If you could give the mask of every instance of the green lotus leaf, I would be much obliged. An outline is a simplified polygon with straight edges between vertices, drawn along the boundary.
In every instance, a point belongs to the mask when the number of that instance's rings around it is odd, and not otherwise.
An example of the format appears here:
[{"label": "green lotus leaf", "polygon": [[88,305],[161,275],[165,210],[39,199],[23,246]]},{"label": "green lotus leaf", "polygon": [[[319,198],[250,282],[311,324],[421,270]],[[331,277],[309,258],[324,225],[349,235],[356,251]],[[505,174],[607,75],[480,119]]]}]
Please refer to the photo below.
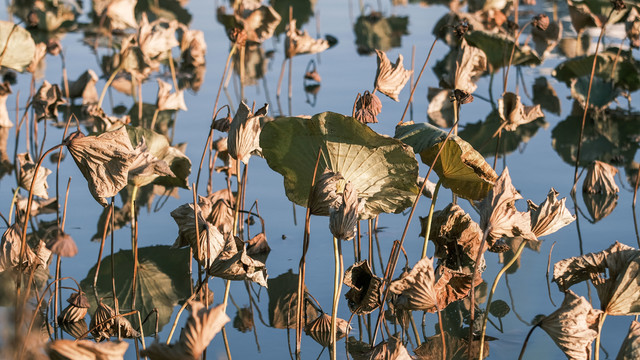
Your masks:
[{"label": "green lotus leaf", "polygon": [[165,136],[145,128],[139,127],[126,126],[129,137],[134,148],[138,146],[143,140],[151,154],[161,160],[164,160],[169,166],[175,177],[167,176],[160,176],[153,181],[156,184],[167,186],[179,186],[187,189],[187,183],[191,170],[191,161],[182,151],[175,147],[171,146],[169,142]]},{"label": "green lotus leaf", "polygon": [[339,173],[357,189],[359,198],[367,200],[361,218],[370,218],[382,212],[397,213],[410,206],[419,189],[417,188],[418,164],[411,150],[400,141],[379,134],[352,118],[331,112],[324,112],[307,119],[295,117],[277,119],[264,125],[260,138],[260,144],[269,166],[284,176],[284,185],[287,196],[291,201],[306,207],[318,152],[322,152],[317,173],[318,177],[327,168],[334,172]]},{"label": "green lotus leaf", "polygon": [[[621,51],[620,56],[616,62],[618,48],[610,48],[598,54],[594,76],[607,80],[611,79],[617,87],[633,92],[640,89],[640,62],[634,59],[630,51]],[[554,77],[570,86],[573,79],[585,76],[590,76],[594,58],[593,54],[588,56],[582,56],[567,60],[558,65],[553,72]],[[614,64],[617,62],[614,69]]]},{"label": "green lotus leaf", "polygon": [[[158,327],[160,331],[169,321],[175,307],[180,301],[190,297],[190,282],[188,265],[189,251],[185,249],[173,249],[167,245],[138,248],[138,269],[136,287],[136,304],[135,309],[140,310],[143,320],[155,307],[158,311]],[[111,263],[113,258],[115,274],[116,294],[121,309],[132,309],[132,302],[133,258],[130,250],[122,250],[112,256],[107,256],[102,260],[97,282],[97,290],[98,297],[103,298],[108,304],[112,304],[112,290]],[[93,283],[96,269],[95,265],[89,271],[86,278],[80,282],[82,288],[86,293],[92,309],[96,309],[96,300],[93,294]],[[148,321],[144,326],[144,334],[153,334],[155,326],[155,321]]]},{"label": "green lotus leaf", "polygon": [[[622,92],[613,82],[598,77],[594,77],[589,98],[589,107],[601,110],[608,107]],[[572,81],[571,88],[571,96],[580,102],[583,107],[589,94],[589,77],[583,76]]]},{"label": "green lotus leaf", "polygon": [[0,65],[21,72],[30,64],[33,58],[36,47],[33,38],[27,30],[8,21],[0,21],[0,52],[2,54]]},{"label": "green lotus leaf", "polygon": [[497,175],[481,154],[474,149],[469,143],[457,136],[452,136],[443,144],[447,133],[436,127],[426,123],[397,126],[395,138],[402,140],[406,144],[412,146],[415,152],[420,154],[422,162],[430,166],[433,162],[440,146],[444,146],[438,160],[434,166],[434,171],[438,174],[443,186],[450,189],[459,196],[469,199],[478,200],[483,199],[493,187]]},{"label": "green lotus leaf", "polygon": [[[610,17],[608,17],[610,12],[614,9],[611,0],[583,0],[579,2],[583,2],[588,8],[591,13],[591,15],[598,18],[602,21],[608,18],[607,24],[614,24],[622,20],[629,11],[630,6],[626,8],[628,9],[613,11]],[[579,3],[577,0],[575,3]]]},{"label": "green lotus leaf", "polygon": [[[477,47],[484,51],[491,66],[494,72],[500,68],[507,65],[514,43],[512,39],[507,36],[480,31],[469,31],[464,37],[470,45]],[[517,45],[515,49],[512,61],[512,65],[524,65],[528,66],[541,64],[541,60],[538,54],[531,47]]]}]

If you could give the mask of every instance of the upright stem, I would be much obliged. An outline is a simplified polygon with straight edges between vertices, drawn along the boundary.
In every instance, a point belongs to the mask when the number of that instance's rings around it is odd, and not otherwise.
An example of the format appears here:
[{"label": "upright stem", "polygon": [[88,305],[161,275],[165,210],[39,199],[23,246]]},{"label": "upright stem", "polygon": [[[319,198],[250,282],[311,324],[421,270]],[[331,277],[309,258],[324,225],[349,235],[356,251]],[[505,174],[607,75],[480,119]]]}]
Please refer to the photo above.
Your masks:
[{"label": "upright stem", "polygon": [[340,293],[342,281],[341,264],[341,247],[340,241],[334,235],[333,239],[334,253],[334,281],[333,302],[330,333],[331,353],[331,360],[336,360],[336,355],[337,321],[337,313],[339,302]]},{"label": "upright stem", "polygon": [[136,200],[137,194],[139,187],[136,185],[134,185],[131,196],[130,202],[130,206],[131,212],[130,211],[131,221],[131,236],[132,252],[134,267],[133,266],[132,293],[132,308],[135,308],[136,292],[137,279],[138,259],[137,229],[136,206]]},{"label": "upright stem", "polygon": [[540,324],[537,324],[533,326],[527,334],[526,338],[525,339],[519,355],[518,360],[521,360],[525,352],[528,341],[533,332],[539,325]]},{"label": "upright stem", "polygon": [[598,332],[595,341],[594,356],[594,360],[599,360],[600,344],[600,340],[602,329],[602,327],[606,318],[607,314],[605,311],[600,317],[598,325]]},{"label": "upright stem", "polygon": [[[523,26],[517,34],[515,40],[514,38],[514,43],[512,49],[507,67],[503,86],[503,94],[506,93],[509,71],[513,58],[515,50],[517,46],[518,40],[520,36],[526,28],[532,22],[528,22]],[[516,22],[517,20],[517,11],[516,13]]]},{"label": "upright stem", "polygon": [[105,84],[98,101],[98,108],[101,108],[105,96],[108,88],[113,81],[120,70],[120,66],[114,70],[114,71],[110,76]]},{"label": "upright stem", "polygon": [[485,336],[486,332],[487,321],[492,300],[495,291],[499,280],[502,276],[519,258],[528,240],[523,239],[512,259],[498,272],[494,281],[488,298],[486,307],[486,311],[483,317],[482,331],[481,334],[479,347],[479,359],[483,359],[484,341]]},{"label": "upright stem", "polygon": [[399,122],[399,124],[403,123],[403,120],[412,101],[414,93],[429,60],[438,38],[436,37],[433,42],[426,59],[416,80],[415,84],[412,85],[410,96],[401,118]]},{"label": "upright stem", "polygon": [[[433,214],[438,194],[440,188],[442,183],[442,179],[439,179],[435,187],[435,189],[432,195],[432,200],[427,221],[427,225],[421,258],[425,258],[427,252],[428,242],[431,229]],[[426,178],[425,181],[426,183]]]}]

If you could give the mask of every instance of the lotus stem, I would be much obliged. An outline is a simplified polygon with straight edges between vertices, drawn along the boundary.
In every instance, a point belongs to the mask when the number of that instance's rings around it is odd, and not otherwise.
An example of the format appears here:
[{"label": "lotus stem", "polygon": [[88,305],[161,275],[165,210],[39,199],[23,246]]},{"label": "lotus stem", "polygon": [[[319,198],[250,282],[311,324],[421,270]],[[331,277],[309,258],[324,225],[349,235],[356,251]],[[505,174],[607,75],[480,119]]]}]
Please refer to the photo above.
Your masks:
[{"label": "lotus stem", "polygon": [[605,311],[600,317],[598,325],[598,332],[595,341],[594,356],[594,360],[599,360],[600,344],[600,340],[602,329],[602,327],[606,318],[607,314]]},{"label": "lotus stem", "polygon": [[636,175],[636,180],[634,188],[634,193],[632,205],[632,209],[634,221],[634,227],[638,244],[639,249],[640,247],[640,235],[638,229],[638,224],[636,214],[636,202],[637,198],[638,188],[640,184],[640,168],[638,172]]},{"label": "lotus stem", "polygon": [[539,325],[540,324],[535,324],[530,330],[525,338],[521,351],[519,355],[518,360],[521,360],[525,352],[528,342],[529,339],[533,332]]},{"label": "lotus stem", "polygon": [[229,344],[227,335],[226,330],[224,325],[222,328],[222,334],[225,347],[225,349],[228,360],[232,360]]},{"label": "lotus stem", "polygon": [[146,350],[146,346],[144,338],[145,338],[144,333],[143,327],[143,323],[141,319],[140,313],[141,312],[137,311],[137,315],[139,323],[140,333],[140,338],[142,346],[142,348]]},{"label": "lotus stem", "polygon": [[[159,114],[159,110],[156,106],[156,108],[153,115],[151,123],[149,127],[150,130],[154,131],[155,127],[155,124],[157,120],[157,118]],[[142,126],[142,120],[140,117],[140,123]]]},{"label": "lotus stem", "polygon": [[204,281],[199,283],[197,288],[190,297],[186,300],[185,300],[183,304],[176,314],[173,324],[167,339],[166,343],[168,346],[171,342],[171,340],[172,336],[175,331],[177,324],[182,313],[190,301],[194,299],[196,295],[201,289],[205,283],[206,282],[208,281],[208,275],[207,275],[204,280]]},{"label": "lotus stem", "polygon": [[[114,249],[115,227],[115,213],[111,218],[111,228],[112,230],[110,235],[111,244],[110,251],[111,249],[110,265],[111,271],[112,289],[112,293],[114,304],[115,313],[118,314],[119,312],[119,305],[118,300],[116,294],[115,273],[114,254]],[[115,208],[114,203],[114,196],[111,200],[111,206],[113,210]],[[118,337],[120,340],[120,329],[118,326]]]},{"label": "lotus stem", "polygon": [[9,216],[8,223],[9,221],[9,227],[13,222],[13,216],[14,206],[16,202],[18,191],[19,193],[19,185],[14,191],[10,207]]},{"label": "lotus stem", "polygon": [[131,234],[132,254],[134,262],[133,272],[132,287],[132,308],[135,308],[137,278],[138,262],[138,255],[137,232],[136,202],[136,199],[139,187],[140,186],[134,185],[131,195],[130,203],[131,213],[130,211],[131,223]]},{"label": "lotus stem", "polygon": [[342,281],[341,264],[342,253],[341,255],[341,245],[340,241],[334,235],[333,239],[334,255],[334,261],[335,265],[334,270],[334,284],[333,299],[331,323],[330,333],[331,353],[331,359],[336,360],[336,349],[337,327],[337,315]]},{"label": "lotus stem", "polygon": [[107,90],[115,78],[118,73],[120,72],[121,68],[119,65],[113,72],[110,76],[105,84],[98,101],[98,108],[101,108],[102,106],[103,101],[106,94]]},{"label": "lotus stem", "polygon": [[[505,75],[504,79],[503,90],[503,96],[507,91],[507,85],[509,72],[510,68],[513,58],[515,50],[517,46],[518,40],[521,35],[526,28],[527,26],[531,24],[531,20],[522,27],[515,37],[510,56]],[[517,4],[516,6],[516,11],[515,20],[517,24],[518,15],[517,12]]]},{"label": "lotus stem", "polygon": [[584,109],[578,141],[578,147],[576,153],[576,160],[574,172],[574,179],[573,183],[572,192],[575,192],[577,184],[578,176],[578,169],[580,161],[583,133],[589,106],[591,92],[593,79],[595,72],[600,44],[602,40],[605,31],[606,25],[610,18],[615,8],[612,8],[607,17],[606,21],[603,22],[600,34],[597,43],[591,70],[588,88],[586,100],[584,105]]},{"label": "lotus stem", "polygon": [[175,91],[178,91],[178,85],[174,61],[172,54],[172,49],[168,50],[168,56],[170,69],[173,83]]},{"label": "lotus stem", "polygon": [[410,317],[409,318],[412,329],[413,330],[416,341],[416,346],[420,346],[422,344],[420,338],[413,316],[412,312],[408,312],[410,313]]},{"label": "lotus stem", "polygon": [[107,233],[110,225],[110,221],[114,208],[110,205],[107,215],[104,226],[98,258],[96,269],[94,276],[93,287],[94,291],[94,295],[96,299],[96,302],[99,302],[99,299],[97,291],[97,281],[99,273],[101,262],[105,242]]},{"label": "lotus stem", "polygon": [[553,250],[556,244],[555,240],[549,251],[547,268],[546,275],[546,281],[548,290],[548,294],[551,304],[555,307],[556,305],[553,300],[551,294],[551,289],[549,279],[550,268],[551,256]]},{"label": "lotus stem", "polygon": [[[474,336],[475,307],[475,289],[472,284],[469,297],[470,297],[470,301],[469,312],[470,312],[468,348],[468,359],[471,360],[472,358],[472,350],[471,352]],[[478,267],[485,249],[486,244],[488,235],[491,229],[491,224],[484,230],[483,235],[475,261],[472,275],[474,278],[478,271]]]},{"label": "lotus stem", "polygon": [[[66,190],[65,200],[64,204],[63,217],[62,223],[58,231],[64,231],[64,228],[66,220],[66,215],[70,185],[71,178],[69,178]],[[57,324],[58,313],[59,309],[58,310],[59,298],[59,287],[57,282],[54,289],[54,317],[56,320],[53,324]],[[57,253],[56,257],[56,261],[55,280],[59,279],[60,275],[61,257]]]},{"label": "lotus stem", "polygon": [[[446,360],[447,358],[447,352],[445,336],[442,319],[441,312],[441,310],[436,301],[436,305],[439,324],[441,339],[443,348],[442,355],[442,360]],[[423,319],[424,321],[424,316]]]},{"label": "lotus stem", "polygon": [[[221,91],[222,91],[222,87],[224,83],[226,73],[228,69],[230,61],[233,55],[237,48],[237,47],[236,43],[234,43],[230,51],[226,61],[225,66],[219,86],[214,104],[213,113],[213,114],[216,114],[217,110],[217,107]],[[215,115],[214,116],[214,120],[215,119]]]},{"label": "lotus stem", "polygon": [[498,273],[492,285],[491,290],[488,297],[486,308],[487,310],[483,317],[482,330],[480,339],[479,350],[479,355],[478,359],[483,360],[484,340],[486,332],[487,321],[492,300],[495,291],[498,283],[503,274],[518,260],[523,251],[527,241],[526,239],[522,239],[522,241],[518,248],[513,257]]},{"label": "lotus stem", "polygon": [[[57,200],[59,199],[59,172],[62,155],[62,147],[58,153],[56,168],[56,220],[59,226],[60,224],[60,208]],[[67,119],[61,141],[62,142],[65,140],[68,130],[72,116],[77,120],[74,115],[67,116]],[[68,84],[64,85],[69,89],[68,88]],[[62,56],[63,61],[65,56]]]},{"label": "lotus stem", "polygon": [[[428,242],[430,234],[432,222],[433,214],[435,206],[437,199],[438,193],[442,183],[442,179],[439,179],[435,187],[435,189],[432,195],[432,200],[427,221],[427,225],[421,258],[425,258],[427,253]],[[425,178],[425,182],[427,181]]]},{"label": "lotus stem", "polygon": [[[231,280],[226,280],[223,304],[223,308],[225,312],[227,307],[230,291]],[[223,326],[222,329],[223,338],[227,357],[230,360],[232,359],[230,349],[226,332],[225,326]]]},{"label": "lotus stem", "polygon": [[402,124],[410,105],[412,102],[414,93],[429,60],[436,43],[437,43],[438,39],[436,36],[434,40],[430,49],[427,57],[416,80],[415,84],[412,86],[410,95],[409,99],[398,124]]},{"label": "lotus stem", "polygon": [[240,100],[243,101],[244,99],[244,85],[245,59],[245,55],[246,45],[240,48],[240,67],[239,71],[240,85]]},{"label": "lotus stem", "polygon": [[225,310],[225,312],[227,307],[230,291],[231,280],[226,280],[225,285],[225,289],[223,301],[223,307]]}]

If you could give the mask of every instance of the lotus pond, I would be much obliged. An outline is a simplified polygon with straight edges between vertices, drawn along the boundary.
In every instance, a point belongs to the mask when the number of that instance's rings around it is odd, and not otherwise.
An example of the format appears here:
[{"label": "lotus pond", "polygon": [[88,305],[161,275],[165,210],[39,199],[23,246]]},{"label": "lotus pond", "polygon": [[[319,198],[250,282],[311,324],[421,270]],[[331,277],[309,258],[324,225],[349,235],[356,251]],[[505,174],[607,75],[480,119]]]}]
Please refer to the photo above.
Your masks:
[{"label": "lotus pond", "polygon": [[12,1],[0,12],[0,227],[3,233],[0,251],[0,358],[105,359],[287,358],[420,359],[583,359],[640,358],[640,241],[635,213],[640,164],[640,113],[637,90],[640,86],[640,7],[636,1],[469,0],[433,1],[248,0],[244,1],[102,0],[80,3],[70,0]]}]

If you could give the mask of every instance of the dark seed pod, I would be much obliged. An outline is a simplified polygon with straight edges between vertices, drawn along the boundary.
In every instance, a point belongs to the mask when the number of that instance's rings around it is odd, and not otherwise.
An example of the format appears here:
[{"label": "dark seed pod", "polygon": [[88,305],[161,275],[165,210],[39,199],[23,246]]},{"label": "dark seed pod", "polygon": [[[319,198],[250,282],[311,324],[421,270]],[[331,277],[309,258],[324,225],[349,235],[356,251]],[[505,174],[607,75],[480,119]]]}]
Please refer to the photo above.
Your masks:
[{"label": "dark seed pod", "polygon": [[58,317],[58,324],[77,322],[84,319],[87,313],[88,308],[79,307],[72,305],[74,304],[69,304],[61,313]]}]

